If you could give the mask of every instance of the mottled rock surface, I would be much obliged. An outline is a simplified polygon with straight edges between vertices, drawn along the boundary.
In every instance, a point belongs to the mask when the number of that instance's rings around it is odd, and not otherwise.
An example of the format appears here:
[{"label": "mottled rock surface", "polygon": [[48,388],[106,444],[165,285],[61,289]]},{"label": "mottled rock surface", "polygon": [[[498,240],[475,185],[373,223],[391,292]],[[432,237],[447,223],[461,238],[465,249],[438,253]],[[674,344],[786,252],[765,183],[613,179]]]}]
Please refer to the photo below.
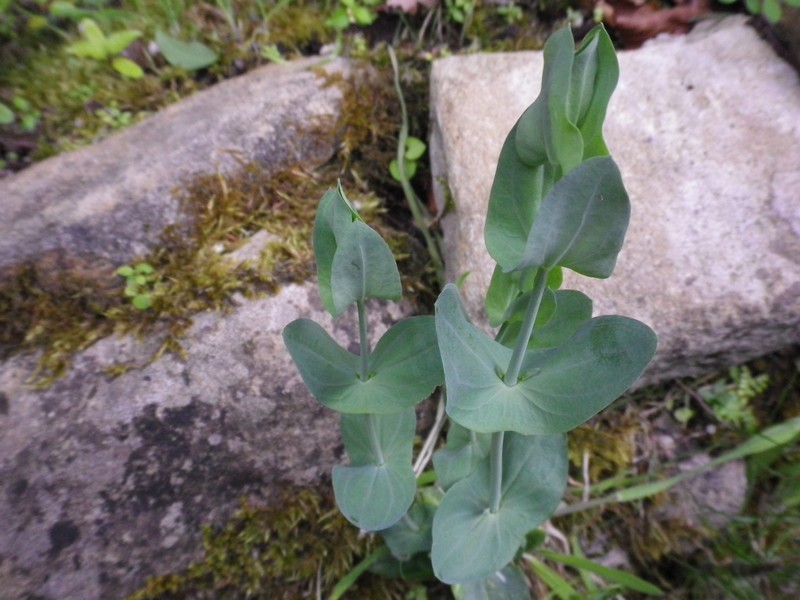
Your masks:
[{"label": "mottled rock surface", "polygon": [[[739,17],[704,25],[689,36],[657,38],[639,50],[619,53],[621,76],[605,125],[606,141],[621,170],[632,201],[632,223],[614,275],[606,282],[568,275],[565,285],[583,290],[595,300],[595,314],[625,314],[649,323],[660,336],[660,349],[645,379],[651,381],[698,373],[737,362],[800,341],[800,83],[797,74]],[[470,271],[462,290],[469,312],[479,322],[485,322],[482,300],[493,269],[483,242],[484,215],[498,154],[509,129],[539,92],[543,55],[534,52],[453,57],[435,62],[432,73],[431,96],[434,131],[431,147],[435,178],[444,177],[456,206],[444,222],[447,261],[451,281]]]},{"label": "mottled rock surface", "polygon": [[145,253],[157,242],[164,227],[180,219],[179,201],[171,192],[184,179],[196,173],[226,172],[239,166],[239,161],[255,162],[275,170],[298,163],[315,165],[325,162],[334,153],[337,142],[332,130],[340,111],[343,93],[339,85],[326,85],[326,75],[353,74],[353,64],[342,59],[326,63],[318,57],[279,65],[269,65],[196,94],[95,145],[46,160],[0,182],[0,274],[22,261],[58,263],[60,271],[74,269],[95,278],[108,277],[115,267]]},{"label": "mottled rock surface", "polygon": [[[332,323],[311,284],[286,286],[277,296],[244,303],[229,314],[207,313],[198,316],[184,341],[185,362],[169,354],[148,365],[158,340],[141,344],[130,339],[104,339],[79,355],[69,373],[47,390],[30,390],[25,383],[35,369],[35,357],[15,357],[0,366],[0,597],[4,599],[90,600],[119,598],[144,583],[146,576],[179,569],[198,556],[201,523],[218,522],[230,516],[243,496],[269,503],[286,484],[320,484],[343,453],[336,414],[313,400],[306,391],[282,343],[281,332],[290,321],[301,316],[319,321],[343,344],[358,337],[354,312]],[[399,304],[372,311],[370,329],[375,338],[403,314]],[[112,379],[103,371],[119,362],[145,365]]]},{"label": "mottled rock surface", "polygon": [[[66,376],[44,390],[30,387],[38,356],[19,355],[0,363],[0,600],[115,600],[142,586],[147,576],[177,571],[200,556],[200,524],[223,522],[234,513],[242,496],[269,503],[288,485],[320,485],[343,454],[336,415],[313,400],[303,386],[280,337],[284,326],[297,317],[310,317],[322,323],[345,345],[358,338],[354,314],[332,323],[321,306],[314,283],[286,286],[275,297],[239,301],[231,313],[200,313],[182,341],[186,360],[167,354],[151,363],[161,339],[104,338],[76,356]],[[318,70],[319,58],[266,68],[205,90],[92,147],[56,157],[0,182],[0,273],[25,261],[37,263],[46,271],[80,269],[84,276],[108,280],[112,269],[151,248],[167,225],[182,217],[172,190],[187,175],[236,169],[240,162],[258,162],[268,173],[300,163],[310,169],[331,157],[337,147],[335,125],[342,109],[343,89]],[[370,330],[375,336],[409,310],[397,304],[375,309]],[[263,231],[229,258],[235,262],[257,257],[270,235]],[[335,77],[358,73],[351,62],[336,60],[323,68]],[[121,364],[135,367],[113,379],[107,370]]]}]

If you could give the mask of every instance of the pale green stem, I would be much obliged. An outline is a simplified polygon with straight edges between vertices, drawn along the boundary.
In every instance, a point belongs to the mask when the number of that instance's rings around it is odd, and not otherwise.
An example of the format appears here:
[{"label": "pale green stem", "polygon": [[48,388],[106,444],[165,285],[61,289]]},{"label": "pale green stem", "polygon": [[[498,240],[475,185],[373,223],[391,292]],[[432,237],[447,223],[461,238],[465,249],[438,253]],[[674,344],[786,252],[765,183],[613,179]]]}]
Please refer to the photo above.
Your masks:
[{"label": "pale green stem", "polygon": [[369,374],[369,357],[370,351],[367,327],[367,321],[364,300],[356,301],[357,306],[359,326],[360,354],[360,380],[367,381]]},{"label": "pale green stem", "polygon": [[387,47],[393,68],[395,88],[397,92],[401,111],[401,125],[399,133],[397,151],[397,160],[401,186],[410,208],[415,224],[422,234],[430,254],[437,277],[442,284],[445,280],[444,263],[441,256],[438,240],[432,234],[424,214],[424,209],[421,201],[417,196],[412,187],[407,176],[405,166],[405,147],[408,136],[408,118],[406,106],[400,83],[400,77],[399,68],[396,56],[392,47]]},{"label": "pale green stem", "polygon": [[490,508],[490,512],[494,513],[498,512],[500,504],[502,491],[503,465],[503,455],[504,431],[492,433],[490,464],[491,497]]},{"label": "pale green stem", "polygon": [[366,414],[367,421],[368,433],[372,451],[376,458],[377,466],[383,466],[385,462],[378,435],[376,424],[376,415],[372,414]]},{"label": "pale green stem", "polygon": [[547,286],[548,270],[540,269],[535,276],[533,288],[520,334],[510,360],[509,365],[504,378],[506,385],[513,386],[517,384],[525,353],[533,331],[534,326],[545,290]]}]

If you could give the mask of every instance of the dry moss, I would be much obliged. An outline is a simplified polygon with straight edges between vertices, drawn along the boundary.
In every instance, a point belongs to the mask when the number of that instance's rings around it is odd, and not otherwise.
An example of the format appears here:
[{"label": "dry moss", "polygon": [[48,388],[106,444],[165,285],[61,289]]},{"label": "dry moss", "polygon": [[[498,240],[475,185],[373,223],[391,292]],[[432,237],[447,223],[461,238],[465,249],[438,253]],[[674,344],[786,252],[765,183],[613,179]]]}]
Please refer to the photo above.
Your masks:
[{"label": "dry moss", "polygon": [[[220,530],[207,526],[203,530],[204,560],[188,567],[184,572],[151,578],[142,589],[129,596],[127,600],[168,600],[188,598],[213,600],[255,598],[267,600],[290,600],[315,597],[317,585],[323,592],[323,597],[328,597],[332,588],[357,562],[377,548],[376,535],[359,536],[359,531],[345,520],[337,510],[331,498],[308,489],[286,493],[283,504],[274,508],[266,508],[243,502],[239,511]],[[406,596],[402,582],[365,575],[351,589],[348,596],[371,600],[399,600]]]},{"label": "dry moss", "polygon": [[[24,350],[43,349],[38,380],[44,385],[64,372],[74,354],[107,334],[162,334],[162,343],[155,357],[165,350],[180,351],[179,338],[191,323],[191,316],[203,310],[226,310],[235,294],[251,297],[257,294],[274,293],[282,283],[307,280],[313,273],[313,255],[310,242],[316,206],[327,189],[341,177],[350,197],[368,221],[386,238],[399,262],[406,290],[417,293],[428,288],[418,275],[426,269],[426,254],[412,236],[385,223],[384,201],[371,186],[382,187],[395,140],[396,127],[388,84],[333,78],[326,84],[342,86],[344,94],[342,113],[334,132],[342,144],[335,158],[322,168],[314,171],[299,165],[273,174],[257,163],[243,163],[234,173],[205,173],[181,184],[176,190],[185,219],[165,229],[158,244],[148,255],[131,259],[131,264],[145,262],[155,269],[151,309],[138,311],[122,293],[122,278],[100,281],[65,273],[54,278],[51,270],[33,265],[20,265],[0,289],[0,352],[5,356]],[[268,234],[267,242],[253,261],[233,261],[231,255],[261,230]],[[126,368],[120,364],[110,371],[116,375]],[[322,135],[312,129],[300,135]]]}]

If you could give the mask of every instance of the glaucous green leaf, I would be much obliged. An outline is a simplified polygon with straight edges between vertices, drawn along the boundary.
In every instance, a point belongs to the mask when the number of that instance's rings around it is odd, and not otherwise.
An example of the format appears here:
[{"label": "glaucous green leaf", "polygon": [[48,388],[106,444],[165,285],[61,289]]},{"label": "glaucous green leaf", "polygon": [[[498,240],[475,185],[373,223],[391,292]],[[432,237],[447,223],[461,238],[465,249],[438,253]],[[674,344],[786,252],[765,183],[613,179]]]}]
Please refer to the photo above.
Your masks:
[{"label": "glaucous green leaf", "polygon": [[190,71],[205,68],[215,63],[218,59],[217,55],[210,47],[198,42],[184,42],[159,30],[155,35],[155,41],[164,57],[170,64]]},{"label": "glaucous green leaf", "polygon": [[570,118],[580,129],[584,146],[583,159],[609,154],[602,136],[602,128],[605,118],[608,104],[619,79],[619,68],[613,43],[601,23],[591,30],[576,53],[573,65],[570,89]]},{"label": "glaucous green leaf", "polygon": [[490,193],[484,236],[487,249],[492,258],[506,271],[516,268],[523,254],[529,231],[533,223],[542,200],[552,186],[555,176],[554,170],[547,165],[529,166],[521,161],[515,147],[515,139],[519,123],[510,132],[501,150],[495,175]]},{"label": "glaucous green leaf", "polygon": [[377,233],[364,223],[339,187],[326,193],[319,205],[313,231],[313,242],[321,298],[326,309],[334,318],[343,313],[354,302],[368,298],[399,299],[403,293],[396,264],[387,243]]},{"label": "glaucous green leaf", "polygon": [[493,514],[490,510],[491,488],[489,461],[483,461],[471,475],[451,487],[447,492],[434,517],[433,529],[432,562],[436,576],[446,584],[463,584],[487,578],[505,567],[514,557],[519,548],[525,541],[525,534],[536,527],[550,516],[562,497],[566,485],[567,469],[566,437],[562,435],[544,436],[528,436],[506,433],[503,449],[503,477],[499,510]]},{"label": "glaucous green leaf", "polygon": [[656,336],[649,327],[635,320],[616,316],[597,317],[586,322],[561,346],[549,349],[531,349],[526,352],[518,382],[511,387],[502,380],[512,351],[491,339],[468,321],[455,286],[447,285],[436,302],[436,327],[448,393],[447,412],[452,420],[469,429],[483,433],[514,431],[524,434],[551,434],[569,431],[607,406],[635,381],[655,354]]},{"label": "glaucous green leaf", "polygon": [[337,238],[337,248],[334,256],[331,273],[331,283],[334,308],[339,314],[355,302],[373,298],[399,300],[402,295],[402,289],[395,260],[388,246],[379,234],[362,221],[358,220],[350,224],[343,236]]},{"label": "glaucous green leaf", "polygon": [[413,408],[387,415],[342,415],[342,435],[350,461],[350,466],[335,466],[332,475],[335,498],[341,512],[352,524],[369,531],[388,529],[405,515],[413,501],[416,489],[416,482],[411,462],[416,420]]},{"label": "glaucous green leaf", "polygon": [[512,564],[484,579],[466,584],[453,585],[452,590],[455,600],[530,600],[530,589],[522,572],[517,566]]},{"label": "glaucous green leaf", "polygon": [[380,532],[384,541],[391,551],[393,556],[402,561],[406,561],[416,554],[430,551],[432,540],[432,522],[437,507],[435,505],[417,500],[413,503],[406,516],[389,528]]},{"label": "glaucous green leaf", "polygon": [[444,379],[436,337],[434,319],[428,315],[406,319],[397,323],[387,331],[378,343],[369,358],[369,378],[363,382],[359,377],[359,357],[342,348],[319,324],[307,319],[299,319],[291,323],[284,329],[283,338],[306,386],[318,401],[328,407],[343,413],[363,414],[367,413],[388,414],[410,407],[429,396]]},{"label": "glaucous green leaf", "polygon": [[523,256],[517,268],[539,267],[548,270],[559,265],[591,277],[606,278],[613,272],[618,254],[622,246],[630,217],[630,204],[618,169],[611,157],[596,157],[587,160],[560,179],[544,200],[536,220],[531,228]]},{"label": "glaucous green leaf", "polygon": [[454,484],[471,474],[484,459],[489,455],[491,443],[491,435],[478,433],[466,429],[451,421],[445,446],[434,453],[433,462],[439,484],[446,491]]},{"label": "glaucous green leaf", "polygon": [[337,246],[337,232],[345,231],[354,218],[349,206],[345,203],[338,190],[330,189],[325,193],[317,209],[313,231],[313,243],[320,296],[327,311],[334,316],[338,316],[333,301],[331,282],[332,265]]},{"label": "glaucous green leaf", "polygon": [[[580,326],[592,317],[592,300],[583,293],[573,290],[557,290],[554,295],[555,299],[554,303],[555,308],[551,318],[540,326],[535,326],[528,345],[529,348],[550,348],[558,346],[567,341],[577,330]],[[502,328],[496,337],[497,341],[510,348],[514,347],[521,328],[519,322],[511,322]]]},{"label": "glaucous green leaf", "polygon": [[579,164],[583,157],[583,139],[580,131],[575,123],[570,121],[568,107],[575,50],[574,40],[570,29],[566,27],[555,32],[548,40],[543,49],[544,64],[540,94],[531,106],[523,113],[517,124],[515,139],[515,147],[522,162],[530,166],[537,166],[546,162],[558,167],[562,173],[566,173]]}]

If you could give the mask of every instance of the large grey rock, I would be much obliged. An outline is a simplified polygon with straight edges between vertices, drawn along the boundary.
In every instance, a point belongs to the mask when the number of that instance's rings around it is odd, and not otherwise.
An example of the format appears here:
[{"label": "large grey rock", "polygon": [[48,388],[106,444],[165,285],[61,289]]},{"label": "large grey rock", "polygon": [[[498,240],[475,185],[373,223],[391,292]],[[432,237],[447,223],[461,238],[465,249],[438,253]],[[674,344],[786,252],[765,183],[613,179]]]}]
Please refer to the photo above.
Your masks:
[{"label": "large grey rock", "polygon": [[[605,130],[607,143],[621,170],[632,201],[632,223],[614,275],[606,282],[569,275],[565,285],[586,291],[595,301],[595,314],[627,314],[651,324],[660,336],[660,348],[646,380],[693,374],[733,363],[800,341],[800,82],[792,68],[777,57],[740,18],[710,24],[686,37],[660,37],[639,50],[620,53],[621,79],[609,109]],[[431,94],[434,133],[431,143],[435,179],[446,178],[456,208],[443,222],[450,280],[470,271],[462,290],[469,311],[478,322],[485,323],[482,301],[493,267],[483,242],[484,215],[499,150],[511,126],[539,92],[543,55],[534,52],[454,57],[435,62],[432,73]]]},{"label": "large grey rock", "polygon": [[[144,583],[146,576],[173,571],[198,558],[200,525],[230,517],[242,496],[268,502],[287,485],[319,484],[342,455],[337,416],[313,400],[305,389],[283,345],[280,332],[289,321],[302,316],[320,321],[342,344],[358,337],[354,313],[333,322],[322,308],[313,284],[286,286],[277,296],[243,303],[229,314],[207,313],[198,316],[184,341],[185,362],[169,354],[148,365],[158,339],[141,344],[129,338],[102,340],[78,356],[68,374],[47,390],[30,390],[25,383],[35,368],[35,357],[15,357],[0,366],[0,599],[90,600],[119,598]],[[395,303],[370,313],[370,330],[376,338],[407,309]],[[144,365],[113,379],[104,374],[105,368],[120,362]]]},{"label": "large grey rock", "polygon": [[327,85],[325,74],[353,75],[355,67],[349,61],[337,60],[325,64],[317,57],[281,65],[270,65],[217,85],[169,107],[150,118],[91,147],[54,157],[0,182],[0,274],[23,261],[37,262],[56,255],[60,269],[79,268],[83,274],[106,279],[113,268],[147,252],[158,240],[163,228],[180,218],[178,200],[171,194],[174,187],[194,173],[225,172],[238,167],[240,161],[257,162],[274,171],[300,162],[313,165],[327,161],[338,145],[333,129],[341,107],[343,92],[338,85]]}]

